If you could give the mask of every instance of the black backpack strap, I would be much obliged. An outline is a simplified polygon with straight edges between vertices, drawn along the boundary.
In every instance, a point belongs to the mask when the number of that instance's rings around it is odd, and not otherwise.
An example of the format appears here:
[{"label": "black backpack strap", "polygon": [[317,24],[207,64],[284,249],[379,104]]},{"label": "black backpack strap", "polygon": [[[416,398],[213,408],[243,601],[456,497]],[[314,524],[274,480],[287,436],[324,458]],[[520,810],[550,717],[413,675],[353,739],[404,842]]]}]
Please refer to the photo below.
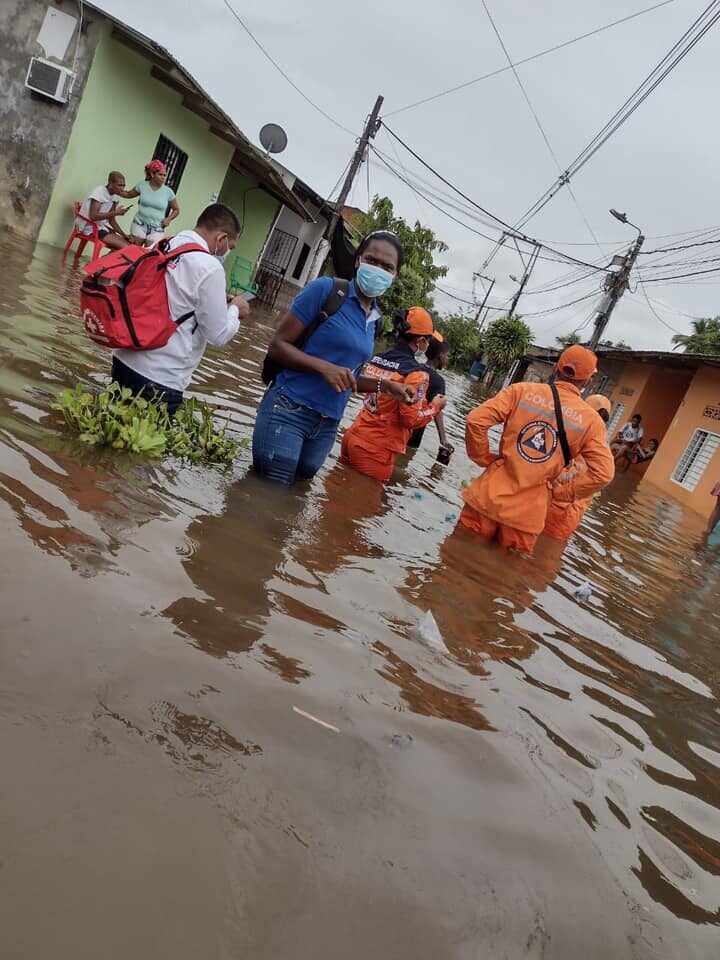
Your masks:
[{"label": "black backpack strap", "polygon": [[346,300],[349,289],[349,281],[341,278],[333,278],[332,287],[318,314],[294,345],[299,349],[303,349],[322,323],[337,312]]},{"label": "black backpack strap", "polygon": [[553,396],[556,420],[560,445],[562,450],[566,468],[572,461],[572,457],[566,433],[559,394],[555,383],[550,383],[550,387]]}]

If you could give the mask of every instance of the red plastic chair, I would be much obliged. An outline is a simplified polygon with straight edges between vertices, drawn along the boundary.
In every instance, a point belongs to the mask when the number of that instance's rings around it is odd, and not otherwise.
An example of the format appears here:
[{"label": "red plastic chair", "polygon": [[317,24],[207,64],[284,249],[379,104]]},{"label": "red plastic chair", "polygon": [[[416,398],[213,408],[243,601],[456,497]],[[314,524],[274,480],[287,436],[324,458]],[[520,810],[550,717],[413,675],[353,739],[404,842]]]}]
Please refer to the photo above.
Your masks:
[{"label": "red plastic chair", "polygon": [[[66,256],[73,242],[77,237],[80,241],[75,254],[76,258],[80,257],[87,243],[92,242],[94,247],[93,252],[93,259],[98,258],[102,253],[103,248],[105,245],[99,236],[99,230],[97,222],[90,219],[82,215],[80,211],[82,204],[76,201],[73,205],[74,214],[73,229],[64,248],[63,257]],[[83,221],[91,226],[91,233],[85,233],[77,227],[77,220]]]}]

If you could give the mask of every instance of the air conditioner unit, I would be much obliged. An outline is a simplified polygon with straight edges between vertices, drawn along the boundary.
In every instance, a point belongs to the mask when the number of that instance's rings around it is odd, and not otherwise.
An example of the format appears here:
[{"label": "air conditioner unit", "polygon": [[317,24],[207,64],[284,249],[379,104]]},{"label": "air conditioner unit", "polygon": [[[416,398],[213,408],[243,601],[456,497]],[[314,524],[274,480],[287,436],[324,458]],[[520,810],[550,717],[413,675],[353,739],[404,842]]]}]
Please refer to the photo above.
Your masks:
[{"label": "air conditioner unit", "polygon": [[36,93],[60,103],[66,103],[69,99],[75,77],[73,71],[66,67],[38,57],[32,57],[30,62],[25,82],[27,88]]}]

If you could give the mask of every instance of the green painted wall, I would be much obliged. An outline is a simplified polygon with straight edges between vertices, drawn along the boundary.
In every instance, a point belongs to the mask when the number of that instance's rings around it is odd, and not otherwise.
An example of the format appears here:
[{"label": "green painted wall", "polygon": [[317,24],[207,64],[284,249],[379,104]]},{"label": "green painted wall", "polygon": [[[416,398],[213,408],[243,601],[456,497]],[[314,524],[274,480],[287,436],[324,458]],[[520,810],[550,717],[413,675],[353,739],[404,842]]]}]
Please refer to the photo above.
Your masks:
[{"label": "green painted wall", "polygon": [[235,250],[226,260],[226,270],[229,278],[235,256],[240,255],[255,264],[258,259],[280,206],[279,202],[258,186],[258,182],[229,168],[218,199],[236,211],[241,224],[241,232]]},{"label": "green painted wall", "polygon": [[[144,165],[150,159],[161,132],[189,155],[178,193],[180,216],[173,224],[173,232],[193,226],[198,215],[221,189],[233,151],[232,146],[210,134],[207,123],[181,106],[181,96],[150,76],[151,64],[112,38],[108,24],[98,46],[67,149],[39,236],[39,241],[63,247],[72,227],[72,202],[84,199],[95,186],[106,182],[108,170],[118,169],[125,175],[128,185],[132,186],[144,177]],[[137,208],[137,200],[122,221],[126,231]]]}]

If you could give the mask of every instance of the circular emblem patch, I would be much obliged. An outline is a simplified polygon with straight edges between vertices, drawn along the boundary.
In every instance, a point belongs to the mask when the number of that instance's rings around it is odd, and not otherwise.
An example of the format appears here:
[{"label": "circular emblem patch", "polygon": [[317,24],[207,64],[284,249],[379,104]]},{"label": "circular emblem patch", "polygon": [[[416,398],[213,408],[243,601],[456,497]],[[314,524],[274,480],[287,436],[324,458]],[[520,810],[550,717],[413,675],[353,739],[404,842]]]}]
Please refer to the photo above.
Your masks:
[{"label": "circular emblem patch", "polygon": [[543,420],[536,420],[525,425],[518,434],[517,443],[517,451],[523,459],[530,463],[542,464],[550,460],[555,453],[558,443],[558,436],[555,427]]}]

